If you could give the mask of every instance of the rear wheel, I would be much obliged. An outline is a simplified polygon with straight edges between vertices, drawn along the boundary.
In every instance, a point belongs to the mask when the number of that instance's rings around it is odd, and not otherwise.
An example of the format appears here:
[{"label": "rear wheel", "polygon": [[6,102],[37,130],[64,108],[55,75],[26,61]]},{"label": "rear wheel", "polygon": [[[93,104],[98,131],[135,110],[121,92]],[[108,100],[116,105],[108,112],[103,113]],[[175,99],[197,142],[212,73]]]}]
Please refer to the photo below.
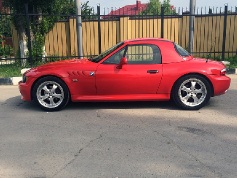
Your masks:
[{"label": "rear wheel", "polygon": [[204,77],[197,75],[188,75],[179,79],[176,83],[173,89],[172,94],[174,100],[177,105],[182,108],[192,110],[199,109],[205,105],[210,100],[211,92],[211,87],[208,81]]},{"label": "rear wheel", "polygon": [[45,77],[38,80],[34,87],[32,92],[34,100],[43,110],[50,111],[56,111],[61,109],[67,105],[70,97],[69,96],[69,91],[65,83],[60,79],[56,77],[50,76],[46,77]]}]

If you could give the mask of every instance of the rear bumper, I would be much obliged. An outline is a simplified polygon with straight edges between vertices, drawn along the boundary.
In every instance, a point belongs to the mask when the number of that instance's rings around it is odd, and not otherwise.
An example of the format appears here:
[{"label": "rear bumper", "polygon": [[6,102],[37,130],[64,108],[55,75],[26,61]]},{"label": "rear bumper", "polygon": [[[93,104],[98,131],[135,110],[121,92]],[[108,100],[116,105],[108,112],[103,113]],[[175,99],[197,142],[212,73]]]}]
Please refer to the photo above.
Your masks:
[{"label": "rear bumper", "polygon": [[225,93],[226,93],[226,92],[229,88],[230,87],[231,79],[227,76],[222,76],[210,75],[209,78],[211,81],[213,85],[214,93],[213,91],[213,96],[221,95]]}]

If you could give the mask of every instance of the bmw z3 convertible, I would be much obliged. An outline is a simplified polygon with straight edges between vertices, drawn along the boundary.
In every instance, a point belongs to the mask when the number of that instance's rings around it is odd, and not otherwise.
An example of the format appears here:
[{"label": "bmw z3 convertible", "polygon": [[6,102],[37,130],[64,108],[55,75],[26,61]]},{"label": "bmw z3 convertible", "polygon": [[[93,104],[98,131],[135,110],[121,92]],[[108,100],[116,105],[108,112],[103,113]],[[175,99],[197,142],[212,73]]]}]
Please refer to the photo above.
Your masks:
[{"label": "bmw z3 convertible", "polygon": [[66,106],[69,101],[75,102],[128,101],[162,101],[173,100],[179,108],[190,110],[196,110],[201,108],[207,104],[211,97],[224,94],[230,86],[230,78],[226,76],[226,66],[220,62],[207,59],[197,58],[193,57],[179,45],[169,40],[154,38],[146,38],[142,39],[127,40],[117,44],[96,57],[88,59],[75,59],[58,61],[46,64],[30,69],[23,74],[23,79],[19,83],[19,89],[23,100],[28,101],[35,101],[43,110],[50,111],[60,110]]}]

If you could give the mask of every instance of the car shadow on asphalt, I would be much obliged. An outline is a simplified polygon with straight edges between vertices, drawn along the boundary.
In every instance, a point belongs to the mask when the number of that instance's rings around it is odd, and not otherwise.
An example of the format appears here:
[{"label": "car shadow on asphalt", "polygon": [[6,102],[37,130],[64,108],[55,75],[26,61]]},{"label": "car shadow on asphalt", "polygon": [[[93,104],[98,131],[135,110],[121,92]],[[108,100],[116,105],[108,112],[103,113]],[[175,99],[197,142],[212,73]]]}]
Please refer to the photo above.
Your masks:
[{"label": "car shadow on asphalt", "polygon": [[[139,102],[71,102],[61,111],[66,110],[84,110],[103,109],[144,109],[148,108],[174,110],[179,110],[179,108],[171,101],[143,101]],[[8,99],[4,102],[0,102],[0,105],[4,106],[5,105],[9,107],[9,109],[29,110],[34,111],[42,111],[38,106],[37,104],[32,101],[33,102],[26,102],[21,100],[20,96],[16,96],[18,97],[13,97]]]},{"label": "car shadow on asphalt", "polygon": [[163,109],[174,110],[178,110],[179,108],[175,106],[175,104],[171,101],[159,101],[161,102],[153,101],[144,101],[140,102],[82,102],[72,103],[72,102],[65,108],[68,110],[76,110],[80,109],[81,110],[100,109],[142,109],[151,108],[158,109],[156,108]]},{"label": "car shadow on asphalt", "polygon": [[[68,106],[67,106],[61,111],[68,110],[66,111],[84,110],[109,109],[158,109],[183,111],[183,110],[179,108],[171,101],[143,101],[141,102],[75,102],[70,102]],[[211,98],[208,104],[201,109],[199,110],[205,109],[216,110],[220,111],[224,113],[234,115],[232,114],[237,114],[236,108],[237,94],[237,90],[230,90],[224,95],[222,95],[217,97]],[[8,99],[5,101],[0,102],[0,106],[2,107],[6,106],[10,109],[17,109],[21,111],[21,112],[30,111],[34,111],[41,112],[42,110],[33,102],[26,102],[21,100],[20,96],[16,96]],[[230,114],[230,110],[232,110],[232,111]]]}]

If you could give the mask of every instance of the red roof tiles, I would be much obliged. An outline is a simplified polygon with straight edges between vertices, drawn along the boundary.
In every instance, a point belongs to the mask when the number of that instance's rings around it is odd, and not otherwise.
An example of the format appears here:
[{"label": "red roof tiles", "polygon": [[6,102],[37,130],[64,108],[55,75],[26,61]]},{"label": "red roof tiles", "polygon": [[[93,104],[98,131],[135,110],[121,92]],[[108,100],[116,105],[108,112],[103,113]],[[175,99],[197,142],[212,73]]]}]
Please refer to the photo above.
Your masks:
[{"label": "red roof tiles", "polygon": [[119,15],[137,15],[141,12],[145,10],[147,6],[147,3],[142,4],[141,1],[137,0],[136,3],[136,4],[131,5],[127,5],[118,9],[114,10],[113,10],[106,16]]}]

